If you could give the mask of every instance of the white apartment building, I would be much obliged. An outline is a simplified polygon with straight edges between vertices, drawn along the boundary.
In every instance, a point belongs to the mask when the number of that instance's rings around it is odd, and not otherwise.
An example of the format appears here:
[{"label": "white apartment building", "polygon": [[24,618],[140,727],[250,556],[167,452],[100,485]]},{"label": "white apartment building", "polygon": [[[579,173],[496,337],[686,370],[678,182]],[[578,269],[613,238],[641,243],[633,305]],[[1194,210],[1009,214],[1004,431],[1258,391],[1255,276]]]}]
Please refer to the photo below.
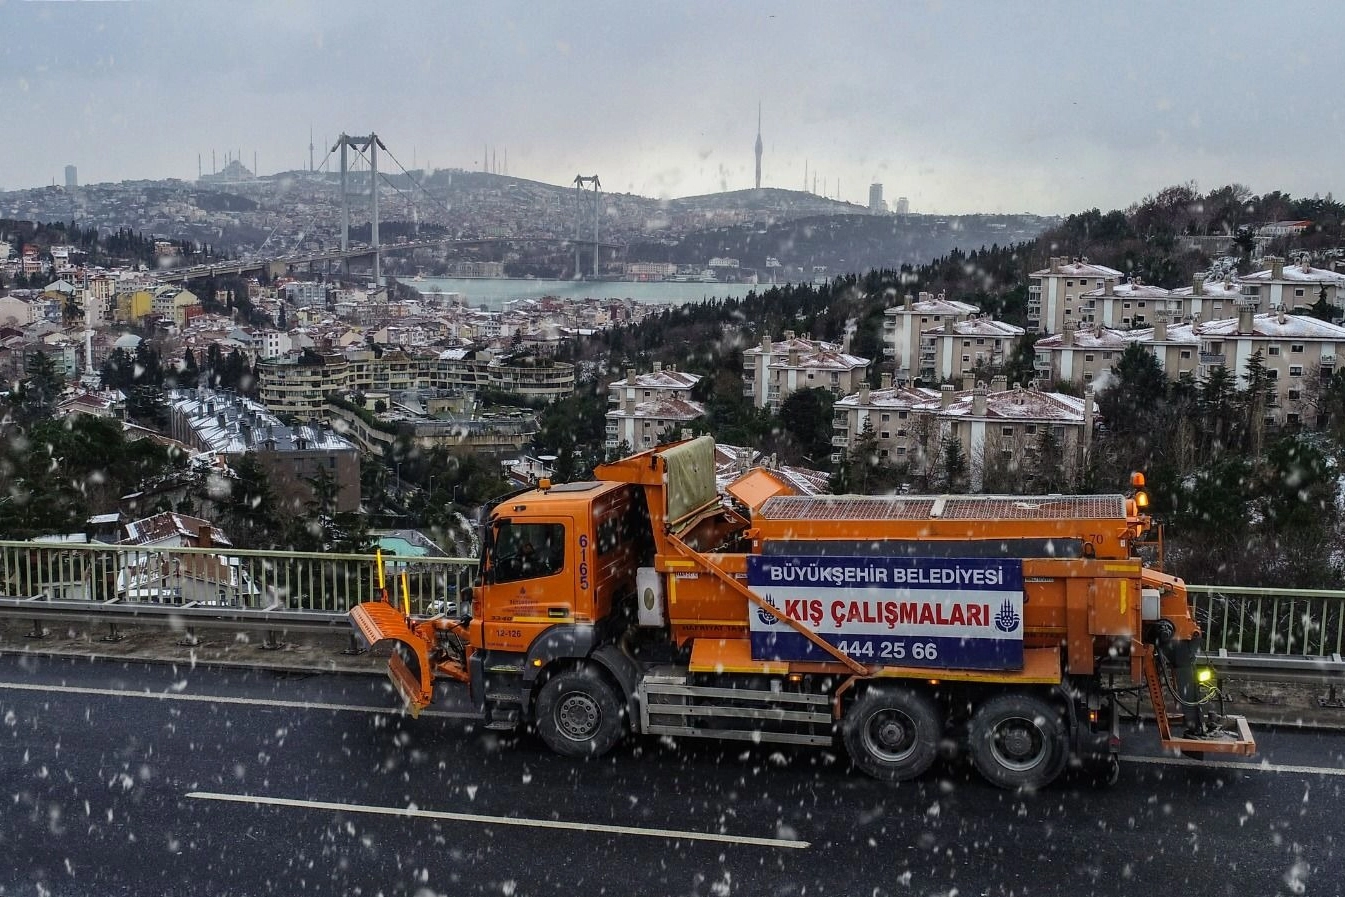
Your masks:
[{"label": "white apartment building", "polygon": [[926,441],[923,437],[924,431],[917,425],[920,420],[919,409],[930,407],[940,399],[940,392],[933,389],[893,384],[891,374],[883,373],[880,389],[872,390],[865,384],[859,390],[836,401],[833,408],[832,463],[840,463],[868,428],[874,433],[878,456],[889,463],[911,465],[913,469],[924,469]]},{"label": "white apartment building", "polygon": [[1234,374],[1238,389],[1246,389],[1245,373],[1248,361],[1259,351],[1271,386],[1266,413],[1267,420],[1276,423],[1297,423],[1316,413],[1308,404],[1310,386],[1335,372],[1337,361],[1345,352],[1345,327],[1307,316],[1284,313],[1255,314],[1250,306],[1243,306],[1236,318],[1164,327],[1161,341],[1156,334],[1150,338],[1156,354],[1169,377],[1174,377],[1194,363],[1194,376],[1204,380],[1214,368],[1224,367]]},{"label": "white apartment building", "polygon": [[282,290],[286,302],[299,307],[326,306],[326,284],[315,282],[292,281],[283,285]]},{"label": "white apartment building", "polygon": [[945,317],[941,325],[921,332],[917,373],[925,381],[957,380],[983,366],[1003,364],[1025,332],[1023,328],[986,317],[973,317],[963,320]]},{"label": "white apartment building", "polygon": [[[1235,315],[1242,296],[1241,287],[1230,275],[1222,279],[1206,280],[1203,274],[1196,274],[1190,287],[1177,288],[1170,292],[1166,320],[1170,322],[1180,322],[1196,320],[1215,320]],[[1159,321],[1162,317],[1153,317],[1150,321]]]},{"label": "white apartment building", "polygon": [[1044,430],[1049,430],[1060,450],[1065,475],[1072,478],[1078,474],[1086,463],[1096,409],[1091,389],[1081,398],[1068,395],[1021,388],[988,390],[981,384],[971,391],[955,395],[952,386],[944,386],[935,418],[938,424],[937,440],[933,445],[929,457],[934,460],[941,440],[950,435],[959,440],[969,463],[972,491],[980,491],[991,468],[1009,471],[1025,471],[1033,462],[1033,454]]},{"label": "white apartment building", "polygon": [[625,377],[610,384],[612,408],[606,413],[606,429],[605,448],[615,450],[623,444],[633,451],[642,451],[677,435],[682,427],[705,414],[705,406],[691,399],[692,388],[702,379],[697,375],[678,371],[673,367],[665,368],[657,362],[652,372],[638,375],[634,369],[628,369]]},{"label": "white apartment building", "polygon": [[1299,264],[1286,266],[1284,258],[1268,257],[1264,259],[1271,267],[1238,278],[1243,302],[1251,306],[1259,313],[1272,312],[1281,309],[1292,310],[1301,306],[1310,306],[1324,296],[1328,304],[1339,310],[1345,309],[1345,274],[1324,268],[1314,268],[1305,260]]},{"label": "white apartment building", "polygon": [[938,390],[887,386],[878,390],[862,390],[835,403],[832,461],[839,462],[869,427],[875,433],[880,456],[893,464],[906,464],[911,475],[930,474],[939,462],[942,441],[950,436],[958,439],[969,462],[972,489],[979,491],[989,470],[1026,470],[1044,430],[1055,436],[1067,476],[1075,476],[1086,462],[1096,408],[1090,389],[1083,398],[1022,388],[1007,389],[1004,377],[995,377],[988,389],[983,383],[959,392],[950,384]]},{"label": "white apartment building", "polygon": [[1034,379],[1038,382],[1066,382],[1089,385],[1115,364],[1130,343],[1149,331],[1127,331],[1095,324],[1078,329],[1068,326],[1058,334],[1039,338],[1034,345]]},{"label": "white apartment building", "polygon": [[1090,264],[1086,258],[1072,260],[1064,257],[1051,257],[1049,267],[1030,273],[1027,318],[1028,330],[1046,333],[1062,332],[1066,323],[1075,323],[1081,319],[1082,293],[1104,288],[1106,278],[1113,278],[1115,283],[1121,283],[1123,272],[1102,265]]},{"label": "white apartment building", "polygon": [[1080,327],[1090,324],[1099,324],[1105,327],[1118,328],[1142,327],[1151,324],[1159,314],[1169,314],[1171,292],[1164,288],[1142,283],[1135,279],[1121,284],[1110,276],[1103,278],[1103,287],[1080,294],[1076,321],[1069,322],[1058,332],[1063,333],[1071,323]]},{"label": "white apartment building", "polygon": [[919,375],[919,359],[922,332],[933,326],[941,326],[945,320],[962,321],[980,313],[980,309],[973,305],[946,299],[942,293],[937,296],[927,292],[921,292],[917,301],[908,294],[901,306],[885,309],[883,327],[884,355],[893,361],[897,381],[909,381]]},{"label": "white apartment building", "polygon": [[848,354],[848,340],[842,345],[795,335],[793,331],[785,331],[783,341],[773,341],[769,335],[763,336],[761,345],[743,351],[743,396],[752,398],[754,407],[778,410],[786,397],[798,390],[824,387],[839,397],[856,391],[864,378],[871,360]]}]

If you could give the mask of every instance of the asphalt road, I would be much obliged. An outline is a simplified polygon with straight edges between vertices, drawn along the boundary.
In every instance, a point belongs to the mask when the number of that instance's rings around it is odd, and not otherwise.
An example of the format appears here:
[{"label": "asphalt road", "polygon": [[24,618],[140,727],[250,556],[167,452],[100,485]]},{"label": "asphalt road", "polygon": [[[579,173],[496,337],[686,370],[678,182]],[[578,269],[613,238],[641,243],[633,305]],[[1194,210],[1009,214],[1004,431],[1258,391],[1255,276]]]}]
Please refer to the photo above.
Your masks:
[{"label": "asphalt road", "polygon": [[945,762],[923,781],[892,787],[853,773],[838,753],[640,739],[595,762],[577,762],[552,755],[529,737],[499,739],[476,729],[453,709],[414,721],[397,714],[386,686],[376,677],[341,675],[288,676],[265,672],[0,655],[0,895],[550,895],[1033,895],[1037,894],[1324,895],[1345,893],[1345,734],[1259,731],[1262,757],[1243,766],[1198,766],[1148,750],[1149,733],[1128,736],[1129,760],[1116,787],[1101,790],[1077,774],[1036,795],[1015,795],[986,786],[960,762]]}]

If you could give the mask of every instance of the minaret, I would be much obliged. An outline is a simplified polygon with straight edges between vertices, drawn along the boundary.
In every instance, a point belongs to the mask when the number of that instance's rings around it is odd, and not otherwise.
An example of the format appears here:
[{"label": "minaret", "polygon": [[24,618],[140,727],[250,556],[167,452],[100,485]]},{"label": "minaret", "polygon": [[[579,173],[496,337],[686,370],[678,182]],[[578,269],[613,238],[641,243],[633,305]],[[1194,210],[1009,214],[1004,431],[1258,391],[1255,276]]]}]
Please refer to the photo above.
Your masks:
[{"label": "minaret", "polygon": [[758,132],[755,144],[755,185],[758,190],[761,188],[761,166],[763,147],[761,135],[761,105],[759,101],[758,118]]}]

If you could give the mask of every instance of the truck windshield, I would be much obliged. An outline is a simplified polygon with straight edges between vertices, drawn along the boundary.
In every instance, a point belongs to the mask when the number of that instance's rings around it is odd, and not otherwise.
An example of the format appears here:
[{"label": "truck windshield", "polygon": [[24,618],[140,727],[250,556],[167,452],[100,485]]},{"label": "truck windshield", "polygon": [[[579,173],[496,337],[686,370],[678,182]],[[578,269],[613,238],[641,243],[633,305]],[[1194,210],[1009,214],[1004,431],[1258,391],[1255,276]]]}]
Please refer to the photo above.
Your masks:
[{"label": "truck windshield", "polygon": [[507,520],[500,522],[495,531],[492,548],[492,569],[494,582],[507,582],[553,575],[564,569],[565,540],[564,525],[557,523],[517,523]]}]

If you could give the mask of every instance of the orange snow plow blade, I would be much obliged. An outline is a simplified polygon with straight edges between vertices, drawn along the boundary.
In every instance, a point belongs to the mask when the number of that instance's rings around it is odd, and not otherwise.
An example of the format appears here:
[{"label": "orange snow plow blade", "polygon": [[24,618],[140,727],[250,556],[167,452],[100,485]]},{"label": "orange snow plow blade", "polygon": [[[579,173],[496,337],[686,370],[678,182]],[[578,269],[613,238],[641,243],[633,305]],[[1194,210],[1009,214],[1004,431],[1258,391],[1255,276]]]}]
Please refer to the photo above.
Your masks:
[{"label": "orange snow plow blade", "polygon": [[417,716],[431,702],[433,691],[433,677],[428,655],[428,646],[423,638],[411,628],[410,621],[400,610],[381,600],[359,604],[348,613],[358,636],[366,648],[371,650],[389,642],[393,648],[388,670],[389,679],[403,699],[412,717]]}]

